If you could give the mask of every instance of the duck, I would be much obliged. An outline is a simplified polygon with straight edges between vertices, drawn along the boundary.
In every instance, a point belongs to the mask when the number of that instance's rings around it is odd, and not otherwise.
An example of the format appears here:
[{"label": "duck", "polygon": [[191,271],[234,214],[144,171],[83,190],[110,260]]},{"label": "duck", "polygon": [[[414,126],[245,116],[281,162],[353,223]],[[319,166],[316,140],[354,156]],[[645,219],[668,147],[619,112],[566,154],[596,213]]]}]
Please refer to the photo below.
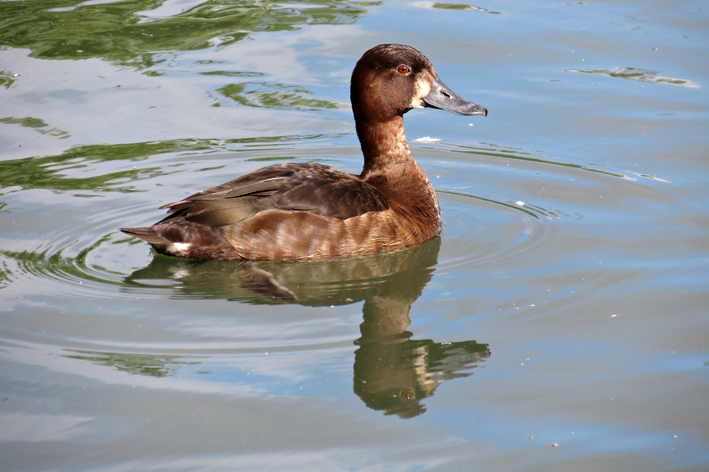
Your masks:
[{"label": "duck", "polygon": [[366,51],[356,64],[351,78],[350,95],[356,130],[364,160],[362,172],[356,175],[320,163],[285,163],[262,168],[215,187],[201,191],[179,201],[159,207],[167,210],[167,216],[150,227],[120,228],[122,232],[148,242],[158,253],[185,258],[254,261],[308,261],[365,256],[384,251],[396,251],[421,245],[438,236],[443,228],[440,206],[432,184],[411,153],[404,131],[403,115],[412,109],[433,108],[461,115],[487,115],[487,108],[460,97],[442,82],[428,58],[414,47],[398,44],[381,44]]}]

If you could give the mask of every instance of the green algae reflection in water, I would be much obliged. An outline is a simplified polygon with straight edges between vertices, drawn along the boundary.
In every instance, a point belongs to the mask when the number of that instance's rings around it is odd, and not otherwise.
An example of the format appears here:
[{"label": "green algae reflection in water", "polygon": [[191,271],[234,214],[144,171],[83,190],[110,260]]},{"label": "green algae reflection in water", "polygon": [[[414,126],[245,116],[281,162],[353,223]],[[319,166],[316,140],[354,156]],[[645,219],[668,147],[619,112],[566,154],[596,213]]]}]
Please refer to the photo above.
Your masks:
[{"label": "green algae reflection in water", "polygon": [[[307,135],[305,136],[281,136],[222,140],[202,139],[185,139],[105,145],[88,145],[74,147],[58,155],[5,161],[0,161],[0,189],[4,189],[0,195],[14,191],[41,188],[59,192],[79,190],[132,192],[135,181],[153,178],[172,172],[155,166],[144,168],[133,167],[123,170],[103,173],[89,177],[75,177],[67,171],[88,167],[93,164],[112,161],[136,161],[163,154],[187,152],[226,151],[237,152],[248,146],[260,147],[266,146],[265,151],[277,145],[294,141],[320,138],[324,135]],[[119,185],[119,179],[129,185]]]},{"label": "green algae reflection in water", "polygon": [[149,67],[162,60],[152,57],[157,51],[196,50],[233,43],[244,38],[251,32],[292,30],[307,24],[352,24],[366,11],[357,3],[340,1],[280,2],[251,0],[235,2],[224,0],[207,1],[173,15],[168,11],[160,12],[164,2],[145,0],[133,0],[114,3],[86,4],[76,0],[13,2],[0,2],[0,46],[32,49],[32,56],[45,59],[73,59],[100,58],[139,68]]},{"label": "green algae reflection in water", "polygon": [[306,88],[279,84],[246,82],[230,84],[216,90],[221,94],[234,102],[219,100],[213,106],[229,105],[235,102],[243,106],[283,109],[283,108],[300,110],[323,109],[334,109],[339,107],[330,101],[307,98],[305,94],[312,94]]},{"label": "green algae reflection in water", "polygon": [[644,82],[666,84],[691,88],[700,88],[700,85],[692,81],[683,79],[661,76],[657,71],[653,71],[642,69],[626,67],[617,67],[611,70],[607,69],[584,70],[574,69],[567,69],[566,72],[574,72],[588,74],[600,74],[615,78],[620,78],[630,80],[635,80]]},{"label": "green algae reflection in water", "polygon": [[185,361],[179,356],[124,353],[81,350],[68,349],[69,354],[64,354],[63,357],[91,362],[96,364],[114,368],[120,371],[136,375],[145,375],[159,378],[177,374],[178,370],[183,367],[198,364],[196,361]]}]

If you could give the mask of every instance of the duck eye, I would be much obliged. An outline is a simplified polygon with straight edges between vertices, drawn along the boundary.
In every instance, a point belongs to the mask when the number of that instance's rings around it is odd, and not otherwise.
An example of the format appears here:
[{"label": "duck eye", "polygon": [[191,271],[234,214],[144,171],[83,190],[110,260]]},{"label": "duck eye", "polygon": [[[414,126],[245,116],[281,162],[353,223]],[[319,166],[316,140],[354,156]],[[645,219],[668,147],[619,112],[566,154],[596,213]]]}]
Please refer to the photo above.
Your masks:
[{"label": "duck eye", "polygon": [[407,75],[410,71],[411,70],[408,66],[401,64],[403,65],[399,65],[397,69],[398,72],[403,75]]}]

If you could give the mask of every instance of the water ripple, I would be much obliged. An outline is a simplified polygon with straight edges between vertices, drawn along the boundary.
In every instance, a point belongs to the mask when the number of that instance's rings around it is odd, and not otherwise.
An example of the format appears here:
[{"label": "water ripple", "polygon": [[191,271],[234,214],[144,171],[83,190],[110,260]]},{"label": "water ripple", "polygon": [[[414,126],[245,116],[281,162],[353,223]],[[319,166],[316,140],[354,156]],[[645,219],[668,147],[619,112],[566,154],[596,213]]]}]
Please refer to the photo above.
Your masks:
[{"label": "water ripple", "polygon": [[[191,148],[177,153],[174,146],[146,160],[140,152],[123,153],[109,165],[106,159],[43,158],[41,165],[47,181],[17,182],[19,189],[3,194],[2,215],[10,224],[0,256],[0,286],[9,291],[8,307],[45,311],[52,305],[64,307],[54,326],[28,326],[19,315],[6,318],[1,327],[11,338],[48,341],[79,350],[89,348],[104,352],[156,352],[160,355],[212,352],[343,349],[357,337],[356,329],[367,312],[397,314],[386,321],[405,331],[411,306],[424,292],[431,278],[454,276],[494,264],[495,270],[519,266],[529,254],[539,250],[552,254],[559,225],[572,224],[590,210],[585,193],[614,181],[646,190],[652,180],[582,165],[564,163],[543,153],[480,143],[474,146],[413,144],[415,154],[439,193],[445,227],[441,237],[416,249],[362,258],[311,263],[261,263],[255,271],[236,261],[191,261],[155,255],[147,244],[119,233],[118,226],[151,224],[164,214],[157,206],[265,165],[263,161],[327,161],[351,171],[360,167],[359,148],[326,146],[327,141],[305,137],[299,145],[295,140],[231,143],[229,151]],[[156,305],[155,314],[135,313],[134,303]],[[314,311],[314,307],[349,306],[347,313]],[[268,309],[267,305],[288,303],[294,306],[283,312]],[[4,163],[10,173],[27,162]],[[116,327],[98,333],[90,327],[99,320],[98,326]],[[126,181],[115,181],[116,173],[127,169]],[[76,185],[88,170],[93,180]],[[142,317],[148,317],[154,328],[148,328]],[[207,309],[220,313],[195,315]],[[268,324],[261,317],[276,317]]]}]

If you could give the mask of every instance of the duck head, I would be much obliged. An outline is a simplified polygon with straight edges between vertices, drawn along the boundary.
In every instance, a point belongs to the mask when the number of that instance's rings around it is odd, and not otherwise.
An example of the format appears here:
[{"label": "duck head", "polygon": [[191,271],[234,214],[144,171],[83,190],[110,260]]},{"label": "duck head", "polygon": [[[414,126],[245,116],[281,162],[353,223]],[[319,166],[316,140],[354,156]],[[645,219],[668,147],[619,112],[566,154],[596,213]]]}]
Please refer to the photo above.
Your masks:
[{"label": "duck head", "polygon": [[487,115],[487,109],[457,95],[441,81],[430,61],[418,50],[410,46],[394,44],[381,44],[367,51],[358,62],[354,70],[351,81],[351,98],[355,120],[359,123],[373,123],[390,120],[395,117],[401,117],[412,108],[436,108],[462,115]]}]

